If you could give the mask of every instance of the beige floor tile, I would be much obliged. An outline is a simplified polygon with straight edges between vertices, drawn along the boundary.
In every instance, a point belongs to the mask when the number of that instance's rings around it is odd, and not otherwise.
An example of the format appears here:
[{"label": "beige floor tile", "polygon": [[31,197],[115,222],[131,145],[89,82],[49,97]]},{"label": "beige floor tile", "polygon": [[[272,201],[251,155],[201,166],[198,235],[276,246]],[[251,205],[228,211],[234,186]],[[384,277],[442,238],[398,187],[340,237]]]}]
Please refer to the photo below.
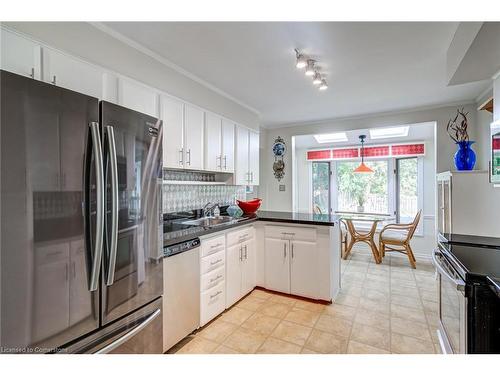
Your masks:
[{"label": "beige floor tile", "polygon": [[415,280],[415,276],[410,272],[405,271],[401,271],[391,270],[391,279],[404,280],[409,280],[413,281]]},{"label": "beige floor tile", "polygon": [[290,310],[283,320],[285,320],[306,326],[313,327],[317,321],[320,315],[320,312],[314,312],[296,308],[295,307]]},{"label": "beige floor tile", "polygon": [[386,302],[370,300],[371,299],[362,299],[360,303],[359,308],[361,308],[365,310],[368,310],[373,312],[385,314],[389,314],[390,308],[390,304]]},{"label": "beige floor tile", "polygon": [[204,338],[218,343],[222,343],[228,336],[238,328],[238,325],[226,321],[220,320],[215,320],[208,326],[203,329],[197,336],[200,336]]},{"label": "beige floor tile", "polygon": [[323,312],[325,309],[326,304],[311,302],[303,300],[298,300],[294,306],[295,308],[299,308],[305,310],[315,312]]},{"label": "beige floor tile", "polygon": [[279,303],[275,303],[271,301],[266,301],[266,303],[261,306],[258,311],[258,312],[263,314],[269,316],[281,319],[283,319],[286,315],[291,309],[292,307],[289,305]]},{"label": "beige floor tile", "polygon": [[390,350],[390,335],[389,330],[379,328],[365,325],[357,323],[356,322],[353,326],[351,334],[350,339],[358,342],[386,350]]},{"label": "beige floor tile", "polygon": [[236,306],[250,311],[257,311],[265,302],[265,300],[260,298],[249,295],[239,302]]},{"label": "beige floor tile", "polygon": [[294,306],[297,301],[297,299],[293,297],[291,297],[280,295],[273,295],[270,299],[271,302],[285,304],[285,305]]},{"label": "beige floor tile", "polygon": [[258,312],[254,314],[242,324],[242,327],[255,331],[261,334],[268,335],[274,330],[279,323],[280,319],[273,317],[267,316]]},{"label": "beige floor tile", "polygon": [[357,307],[359,305],[360,301],[360,297],[358,296],[354,296],[346,293],[340,292],[334,301],[335,304],[339,304],[353,307]]},{"label": "beige floor tile", "polygon": [[267,299],[272,298],[270,297],[274,294],[268,292],[264,290],[258,289],[254,289],[250,294],[250,296],[259,298],[267,300]]},{"label": "beige floor tile", "polygon": [[428,324],[432,327],[437,327],[439,324],[439,318],[438,313],[425,311],[425,316]]},{"label": "beige floor tile", "polygon": [[305,345],[306,348],[311,349],[318,352],[332,354],[337,354],[346,353],[347,347],[347,339],[342,337],[336,336],[332,334],[322,331],[314,329],[308,339]]},{"label": "beige floor tile", "polygon": [[361,296],[364,289],[363,289],[361,285],[352,284],[342,285],[342,292],[348,294],[352,296],[356,296],[360,297]]},{"label": "beige floor tile", "polygon": [[213,341],[208,340],[201,337],[196,337],[190,341],[177,351],[176,354],[209,354],[213,352],[217,348],[219,344]]},{"label": "beige floor tile", "polygon": [[220,345],[213,353],[214,354],[241,354],[241,353],[235,350],[224,345]]},{"label": "beige floor tile", "polygon": [[365,281],[363,284],[363,289],[367,289],[379,291],[388,292],[389,291],[391,286],[390,282],[384,282],[369,280]]},{"label": "beige floor tile", "polygon": [[266,336],[254,331],[243,328],[240,327],[227,338],[223,344],[228,347],[242,353],[255,353],[265,340]]},{"label": "beige floor tile", "polygon": [[423,323],[426,323],[426,316],[423,309],[418,309],[406,307],[394,304],[391,304],[391,317],[395,317],[398,318],[411,320]]},{"label": "beige floor tile", "polygon": [[421,295],[422,300],[430,301],[434,302],[438,302],[438,295],[437,291],[435,292],[427,291],[423,291],[420,293]]},{"label": "beige floor tile", "polygon": [[389,283],[390,279],[390,275],[389,273],[381,274],[372,274],[368,273],[366,277],[365,282],[371,281],[385,283]]},{"label": "beige floor tile", "polygon": [[392,304],[396,304],[402,306],[419,309],[422,309],[422,303],[419,297],[413,296],[414,297],[403,296],[399,294],[391,294],[391,296],[390,300]]},{"label": "beige floor tile", "polygon": [[356,314],[356,309],[352,307],[343,305],[331,304],[333,305],[327,305],[325,308],[324,313],[332,316],[350,320],[354,320],[355,312]]},{"label": "beige floor tile", "polygon": [[302,347],[288,342],[271,337],[269,337],[260,347],[257,351],[258,354],[297,354],[301,352]]},{"label": "beige floor tile", "polygon": [[419,297],[419,290],[414,286],[399,285],[395,285],[391,284],[391,294],[399,294],[404,296],[413,297]]},{"label": "beige floor tile", "polygon": [[390,302],[390,293],[388,289],[381,290],[371,289],[364,289],[361,297],[365,299],[375,300],[376,301],[388,303]]},{"label": "beige floor tile", "polygon": [[391,276],[391,279],[390,283],[391,287],[394,286],[403,286],[416,288],[417,286],[416,281],[414,280],[398,279]]},{"label": "beige floor tile", "polygon": [[286,321],[282,321],[276,328],[272,333],[271,336],[300,346],[304,345],[308,337],[311,332],[312,328]]},{"label": "beige floor tile", "polygon": [[390,352],[382,349],[361,343],[357,342],[353,340],[350,340],[348,344],[347,351],[348,354],[390,354]]},{"label": "beige floor tile", "polygon": [[406,354],[435,354],[434,344],[430,341],[425,341],[414,338],[393,333],[391,336],[391,350],[393,353]]},{"label": "beige floor tile", "polygon": [[423,307],[425,311],[438,313],[439,306],[437,302],[425,300],[422,300]]},{"label": "beige floor tile", "polygon": [[301,354],[311,354],[309,355],[313,354],[315,355],[320,354],[324,354],[307,348],[305,347],[303,347],[300,353]]},{"label": "beige floor tile", "polygon": [[349,337],[351,331],[352,325],[352,321],[329,315],[323,313],[319,318],[314,328],[318,330],[326,331],[326,332],[334,334],[338,336],[345,337]]},{"label": "beige floor tile", "polygon": [[238,325],[240,325],[253,314],[253,312],[248,310],[243,309],[236,306],[235,306],[221,315],[220,319],[224,321]]},{"label": "beige floor tile", "polygon": [[418,339],[423,340],[431,341],[431,338],[428,325],[425,323],[419,323],[414,321],[392,317],[391,320],[391,332],[407,336],[410,336]]},{"label": "beige floor tile", "polygon": [[362,309],[358,309],[354,321],[356,323],[371,326],[382,329],[389,330],[390,324],[390,315],[388,314],[374,313],[373,311]]}]

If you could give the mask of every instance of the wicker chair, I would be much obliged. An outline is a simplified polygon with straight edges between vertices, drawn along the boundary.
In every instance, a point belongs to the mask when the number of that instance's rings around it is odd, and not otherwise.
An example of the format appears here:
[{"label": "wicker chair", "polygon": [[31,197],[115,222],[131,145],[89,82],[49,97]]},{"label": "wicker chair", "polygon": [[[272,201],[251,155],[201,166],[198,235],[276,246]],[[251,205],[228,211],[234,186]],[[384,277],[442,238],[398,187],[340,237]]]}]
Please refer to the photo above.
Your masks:
[{"label": "wicker chair", "polygon": [[383,258],[386,252],[392,251],[396,251],[407,255],[412,268],[416,268],[416,260],[411,247],[410,242],[418,225],[421,215],[421,210],[419,210],[414,219],[413,222],[406,224],[389,224],[384,227],[380,233],[379,238],[379,248],[380,256]]}]

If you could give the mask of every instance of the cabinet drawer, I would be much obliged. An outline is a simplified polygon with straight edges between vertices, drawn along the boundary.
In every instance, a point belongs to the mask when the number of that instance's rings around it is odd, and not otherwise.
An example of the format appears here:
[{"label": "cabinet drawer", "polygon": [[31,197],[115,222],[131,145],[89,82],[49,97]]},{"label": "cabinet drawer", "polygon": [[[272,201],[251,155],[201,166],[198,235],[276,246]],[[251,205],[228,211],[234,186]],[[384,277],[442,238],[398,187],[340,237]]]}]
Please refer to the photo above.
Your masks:
[{"label": "cabinet drawer", "polygon": [[62,261],[65,261],[69,259],[69,243],[62,243],[58,244],[50,245],[38,247],[35,248],[35,254],[36,264],[40,265],[54,263]]},{"label": "cabinet drawer", "polygon": [[201,263],[200,270],[202,275],[203,275],[223,266],[224,268],[225,262],[225,251],[221,250],[223,251],[218,251],[217,253],[207,256],[201,259]]},{"label": "cabinet drawer", "polygon": [[224,234],[223,235],[215,237],[204,240],[203,239],[201,245],[202,243],[201,256],[204,257],[213,254],[217,252],[225,249],[225,243],[226,243]]},{"label": "cabinet drawer", "polygon": [[314,242],[316,241],[316,228],[299,227],[285,226],[265,225],[265,238],[271,238],[289,240],[287,239]]},{"label": "cabinet drawer", "polygon": [[254,237],[254,228],[252,227],[246,227],[246,228],[238,230],[236,230],[227,234],[227,246],[229,247],[239,243],[241,243],[251,239]]},{"label": "cabinet drawer", "polygon": [[203,326],[218,315],[224,311],[225,307],[225,295],[224,282],[215,287],[201,293],[200,308],[200,325]]},{"label": "cabinet drawer", "polygon": [[201,287],[200,289],[202,292],[210,289],[220,284],[220,283],[224,284],[225,276],[225,267],[220,267],[218,268],[213,271],[201,276]]}]

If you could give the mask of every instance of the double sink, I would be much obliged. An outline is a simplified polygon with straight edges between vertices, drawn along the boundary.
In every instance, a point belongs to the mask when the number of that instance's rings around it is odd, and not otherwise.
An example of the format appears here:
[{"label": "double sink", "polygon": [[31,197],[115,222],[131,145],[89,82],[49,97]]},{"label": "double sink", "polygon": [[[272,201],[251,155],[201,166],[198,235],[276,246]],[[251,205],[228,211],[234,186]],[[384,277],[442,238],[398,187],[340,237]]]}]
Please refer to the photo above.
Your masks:
[{"label": "double sink", "polygon": [[203,227],[208,227],[208,228],[217,226],[222,225],[230,225],[246,219],[245,217],[235,218],[228,216],[220,216],[218,217],[201,217],[201,218],[184,221],[182,223],[183,225],[187,225]]}]

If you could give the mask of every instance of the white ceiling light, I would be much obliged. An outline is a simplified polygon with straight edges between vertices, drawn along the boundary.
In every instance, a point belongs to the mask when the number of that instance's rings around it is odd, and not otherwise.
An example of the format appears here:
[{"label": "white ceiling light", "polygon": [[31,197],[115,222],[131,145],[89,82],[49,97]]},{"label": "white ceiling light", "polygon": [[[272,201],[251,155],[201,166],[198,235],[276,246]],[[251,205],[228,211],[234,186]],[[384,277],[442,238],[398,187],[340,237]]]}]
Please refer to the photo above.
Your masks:
[{"label": "white ceiling light", "polygon": [[308,60],[307,61],[307,65],[305,73],[306,76],[313,76],[315,73],[315,69],[314,65],[315,61],[311,59],[310,59]]},{"label": "white ceiling light", "polygon": [[322,79],[320,73],[316,72],[315,73],[313,79],[313,84],[316,85],[320,85],[322,81]]},{"label": "white ceiling light", "polygon": [[319,90],[325,90],[329,87],[328,86],[325,79],[323,79],[322,78],[321,83],[319,87]]},{"label": "white ceiling light", "polygon": [[400,126],[396,127],[392,127],[378,128],[371,129],[369,130],[371,139],[396,138],[394,137],[404,137],[408,136],[409,128],[409,126]]},{"label": "white ceiling light", "polygon": [[327,143],[344,142],[349,141],[345,132],[339,132],[337,133],[324,134],[314,135],[314,137],[318,143]]},{"label": "white ceiling light", "polygon": [[307,63],[307,58],[303,55],[296,49],[295,48],[296,56],[296,67],[300,69],[306,67]]}]

